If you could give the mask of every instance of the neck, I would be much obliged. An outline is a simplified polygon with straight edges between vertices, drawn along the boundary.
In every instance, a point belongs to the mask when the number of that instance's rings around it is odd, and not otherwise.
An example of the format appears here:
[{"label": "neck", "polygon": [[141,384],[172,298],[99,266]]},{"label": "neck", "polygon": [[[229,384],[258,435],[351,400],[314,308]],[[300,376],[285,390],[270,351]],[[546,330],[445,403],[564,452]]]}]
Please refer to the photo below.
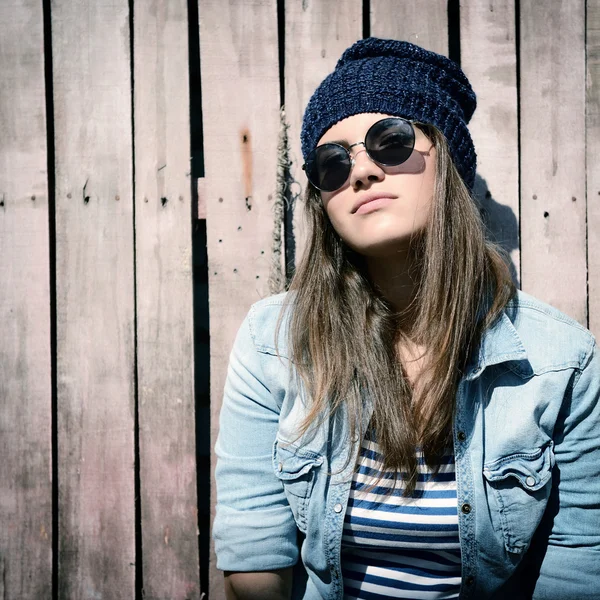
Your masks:
[{"label": "neck", "polygon": [[397,313],[401,313],[404,317],[401,322],[406,321],[410,322],[411,318],[415,313],[415,307],[412,303],[416,295],[418,283],[416,270],[417,258],[411,250],[402,250],[385,257],[366,257],[367,270],[372,283],[381,293]]}]

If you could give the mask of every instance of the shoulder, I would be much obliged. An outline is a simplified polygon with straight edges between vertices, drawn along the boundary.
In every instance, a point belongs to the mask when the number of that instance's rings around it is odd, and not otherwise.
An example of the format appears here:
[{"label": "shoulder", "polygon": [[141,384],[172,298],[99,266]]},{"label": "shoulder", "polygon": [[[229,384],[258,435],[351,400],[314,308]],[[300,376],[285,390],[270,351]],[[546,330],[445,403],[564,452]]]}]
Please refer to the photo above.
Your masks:
[{"label": "shoulder", "polygon": [[528,356],[529,361],[535,373],[547,370],[572,367],[581,369],[586,365],[596,344],[596,340],[593,334],[578,322],[556,308],[526,293],[519,290],[507,305],[504,312],[511,322]]},{"label": "shoulder", "polygon": [[288,292],[266,297],[252,304],[246,317],[252,339],[258,351],[287,355],[287,335],[289,320],[293,303],[293,294]]}]

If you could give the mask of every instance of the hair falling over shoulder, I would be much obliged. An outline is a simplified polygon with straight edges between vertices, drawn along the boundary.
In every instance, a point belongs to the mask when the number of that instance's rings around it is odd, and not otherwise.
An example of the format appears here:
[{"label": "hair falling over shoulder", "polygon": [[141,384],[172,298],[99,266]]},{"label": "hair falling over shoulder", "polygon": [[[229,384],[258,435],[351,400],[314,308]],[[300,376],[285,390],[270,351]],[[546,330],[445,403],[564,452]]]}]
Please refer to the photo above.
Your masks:
[{"label": "hair falling over shoulder", "polygon": [[435,145],[437,152],[436,175],[432,216],[424,235],[415,240],[414,249],[418,254],[417,292],[411,310],[410,338],[428,349],[423,385],[414,394],[396,349],[407,329],[399,326],[402,319],[371,284],[361,263],[361,258],[344,244],[330,223],[317,190],[309,187],[306,194],[306,211],[309,231],[306,250],[290,287],[294,299],[289,331],[290,356],[310,404],[310,410],[298,434],[302,434],[323,415],[342,410],[349,423],[350,434],[363,436],[362,423],[363,399],[367,396],[373,399],[372,427],[384,457],[383,468],[401,473],[407,497],[415,491],[417,472],[416,448],[422,449],[426,463],[435,471],[444,452],[452,444],[452,420],[458,383],[471,353],[478,345],[482,332],[497,318],[516,291],[503,251],[485,238],[484,226],[477,205],[454,165],[444,136],[435,126],[419,125]]}]

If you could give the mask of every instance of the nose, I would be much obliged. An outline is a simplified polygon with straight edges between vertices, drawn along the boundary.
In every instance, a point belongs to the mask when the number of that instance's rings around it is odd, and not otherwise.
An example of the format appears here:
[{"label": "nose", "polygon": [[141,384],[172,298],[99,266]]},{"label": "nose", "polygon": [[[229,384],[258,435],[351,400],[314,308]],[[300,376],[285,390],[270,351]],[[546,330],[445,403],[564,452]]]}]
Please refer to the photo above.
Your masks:
[{"label": "nose", "polygon": [[367,188],[373,182],[381,181],[385,175],[384,171],[378,164],[371,160],[366,152],[364,142],[359,144],[355,144],[352,146],[360,146],[354,148],[354,164],[350,176],[350,184],[356,189]]}]

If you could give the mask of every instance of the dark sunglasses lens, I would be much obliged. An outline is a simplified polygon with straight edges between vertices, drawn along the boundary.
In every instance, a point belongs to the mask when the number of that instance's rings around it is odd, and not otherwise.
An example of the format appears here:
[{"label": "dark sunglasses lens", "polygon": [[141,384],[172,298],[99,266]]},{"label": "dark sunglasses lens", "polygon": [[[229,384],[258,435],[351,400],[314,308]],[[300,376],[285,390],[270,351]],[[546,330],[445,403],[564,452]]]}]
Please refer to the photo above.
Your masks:
[{"label": "dark sunglasses lens", "polygon": [[310,155],[306,163],[306,170],[307,176],[310,182],[321,191],[334,191],[342,187],[348,178],[351,167],[351,161],[348,152],[341,146],[337,144],[323,144],[315,149]]},{"label": "dark sunglasses lens", "polygon": [[385,118],[375,123],[369,130],[365,139],[365,146],[370,156],[377,162],[383,165],[390,166],[396,166],[406,161],[410,156],[413,150],[415,142],[415,134],[412,124],[401,118]]}]

